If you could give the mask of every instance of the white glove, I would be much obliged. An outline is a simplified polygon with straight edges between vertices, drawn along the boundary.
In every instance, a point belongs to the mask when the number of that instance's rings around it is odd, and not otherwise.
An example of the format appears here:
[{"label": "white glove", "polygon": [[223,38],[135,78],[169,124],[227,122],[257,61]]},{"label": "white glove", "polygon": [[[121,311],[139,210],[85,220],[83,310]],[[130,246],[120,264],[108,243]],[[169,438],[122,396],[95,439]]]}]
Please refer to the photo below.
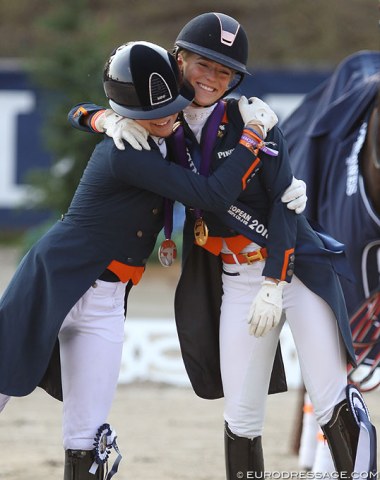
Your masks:
[{"label": "white glove", "polygon": [[264,280],[261,287],[250,308],[248,316],[249,331],[250,335],[254,335],[256,337],[260,337],[265,335],[279,324],[282,312],[282,296],[283,288],[286,283],[282,281],[277,284],[275,282],[268,280]]},{"label": "white glove", "polygon": [[278,122],[278,118],[268,105],[257,97],[252,97],[248,100],[245,96],[242,96],[238,102],[239,110],[243,120],[244,125],[252,124],[252,129],[256,126],[260,126],[263,132],[263,139],[265,139],[268,133]]},{"label": "white glove", "polygon": [[113,139],[116,146],[119,150],[124,150],[125,146],[123,142],[123,139],[132,146],[135,150],[151,150],[147,140],[149,133],[146,129],[132,119],[123,117],[117,114],[112,109],[108,109],[95,120],[95,128],[100,132],[104,132]]},{"label": "white glove", "polygon": [[292,182],[289,186],[285,191],[281,198],[282,202],[287,204],[287,209],[294,210],[296,214],[302,213],[305,209],[307,201],[306,188],[306,184],[304,181],[297,179],[293,176]]}]

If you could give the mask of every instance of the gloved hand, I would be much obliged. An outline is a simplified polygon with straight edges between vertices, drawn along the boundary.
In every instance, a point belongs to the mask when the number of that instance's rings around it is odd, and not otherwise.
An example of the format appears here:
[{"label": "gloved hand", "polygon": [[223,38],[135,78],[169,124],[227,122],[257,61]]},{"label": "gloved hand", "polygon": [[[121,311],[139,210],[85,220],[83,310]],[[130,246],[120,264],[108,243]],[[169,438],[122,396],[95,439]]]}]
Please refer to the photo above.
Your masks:
[{"label": "gloved hand", "polygon": [[260,337],[266,335],[271,330],[279,324],[282,312],[282,296],[283,288],[286,282],[280,281],[277,285],[274,281],[268,280],[264,280],[261,287],[250,308],[248,316],[249,330],[250,335],[254,335],[256,337]]},{"label": "gloved hand", "polygon": [[123,139],[131,145],[135,150],[151,150],[147,140],[149,133],[146,129],[132,119],[123,117],[117,114],[112,109],[107,109],[100,115],[96,119],[94,123],[95,129],[100,132],[104,132],[113,139],[116,146],[119,150],[124,150],[125,146],[123,142]]},{"label": "gloved hand", "polygon": [[307,201],[306,188],[306,184],[304,181],[297,179],[293,176],[292,182],[282,195],[281,200],[283,203],[287,203],[287,208],[295,211],[296,214],[300,214],[305,210]]},{"label": "gloved hand", "polygon": [[268,105],[257,97],[251,97],[249,100],[243,95],[238,102],[239,110],[245,126],[250,126],[256,130],[257,126],[261,127],[263,140],[266,138],[267,134],[278,122],[278,118]]}]

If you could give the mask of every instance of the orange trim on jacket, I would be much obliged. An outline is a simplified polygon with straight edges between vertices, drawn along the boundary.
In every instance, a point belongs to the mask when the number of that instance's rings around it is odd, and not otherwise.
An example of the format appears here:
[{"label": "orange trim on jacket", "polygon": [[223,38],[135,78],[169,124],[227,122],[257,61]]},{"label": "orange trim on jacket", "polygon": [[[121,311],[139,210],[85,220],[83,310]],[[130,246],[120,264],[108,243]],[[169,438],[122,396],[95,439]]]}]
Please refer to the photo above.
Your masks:
[{"label": "orange trim on jacket", "polygon": [[75,112],[73,115],[74,118],[78,117],[80,114],[84,115],[88,115],[88,112],[84,107],[80,106]]},{"label": "orange trim on jacket", "polygon": [[294,248],[293,248],[285,251],[284,256],[284,260],[282,269],[281,276],[280,280],[285,281],[287,276],[287,271],[289,263],[289,259],[290,255],[294,253]]},{"label": "orange trim on jacket", "polygon": [[116,275],[117,275],[121,282],[126,283],[130,280],[132,281],[133,285],[137,285],[141,279],[142,276],[145,270],[145,267],[139,266],[130,266],[114,260],[106,268],[111,271]]},{"label": "orange trim on jacket", "polygon": [[244,191],[247,185],[247,180],[252,172],[252,171],[256,169],[256,168],[260,162],[259,156],[258,158],[257,156],[255,160],[245,174],[242,179],[242,186]]},{"label": "orange trim on jacket", "polygon": [[221,123],[224,124],[228,124],[228,122],[227,109],[225,109]]}]

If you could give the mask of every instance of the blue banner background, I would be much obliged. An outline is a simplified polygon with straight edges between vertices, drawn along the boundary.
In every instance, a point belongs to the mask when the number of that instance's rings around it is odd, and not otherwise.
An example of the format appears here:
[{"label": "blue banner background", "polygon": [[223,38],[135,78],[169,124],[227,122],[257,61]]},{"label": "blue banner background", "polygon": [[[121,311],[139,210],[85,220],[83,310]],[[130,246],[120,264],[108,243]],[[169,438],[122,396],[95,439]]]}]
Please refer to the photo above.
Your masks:
[{"label": "blue banner background", "polygon": [[[9,62],[0,62],[0,102],[2,114],[2,121],[0,118],[1,144],[0,182],[0,230],[5,231],[16,231],[23,230],[41,223],[49,215],[18,207],[24,193],[26,176],[29,171],[36,168],[50,168],[51,158],[44,148],[41,136],[43,101],[41,93],[30,81],[25,71]],[[303,95],[309,92],[326,78],[330,72],[321,72],[289,70],[263,70],[254,72],[252,76],[247,77],[242,84],[239,92],[247,96],[257,96],[268,102],[278,115],[281,122],[297,105],[301,100]],[[68,110],[72,105],[67,105]]]}]

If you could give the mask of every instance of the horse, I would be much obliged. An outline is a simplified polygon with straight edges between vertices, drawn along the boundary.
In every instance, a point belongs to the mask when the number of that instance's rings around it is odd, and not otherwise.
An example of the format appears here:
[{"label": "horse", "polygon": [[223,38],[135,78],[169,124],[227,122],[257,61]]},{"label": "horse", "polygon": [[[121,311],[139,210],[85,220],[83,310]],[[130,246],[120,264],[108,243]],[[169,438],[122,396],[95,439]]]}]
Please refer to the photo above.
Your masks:
[{"label": "horse", "polygon": [[[304,214],[345,245],[346,257],[353,273],[354,282],[341,277],[341,283],[347,306],[359,367],[355,368],[348,367],[348,378],[351,383],[355,383],[364,391],[377,388],[380,382],[370,385],[370,381],[380,363],[379,325],[380,297],[379,287],[380,269],[380,51],[358,51],[344,59],[324,82],[306,96],[298,108],[280,125],[287,140],[292,168],[295,176],[304,180],[307,185],[308,202]],[[298,418],[298,431],[293,442],[293,453],[299,452],[302,428],[302,413],[299,407]],[[361,378],[356,374],[362,365],[367,365],[367,369]],[[303,406],[304,389],[301,400]]]}]

